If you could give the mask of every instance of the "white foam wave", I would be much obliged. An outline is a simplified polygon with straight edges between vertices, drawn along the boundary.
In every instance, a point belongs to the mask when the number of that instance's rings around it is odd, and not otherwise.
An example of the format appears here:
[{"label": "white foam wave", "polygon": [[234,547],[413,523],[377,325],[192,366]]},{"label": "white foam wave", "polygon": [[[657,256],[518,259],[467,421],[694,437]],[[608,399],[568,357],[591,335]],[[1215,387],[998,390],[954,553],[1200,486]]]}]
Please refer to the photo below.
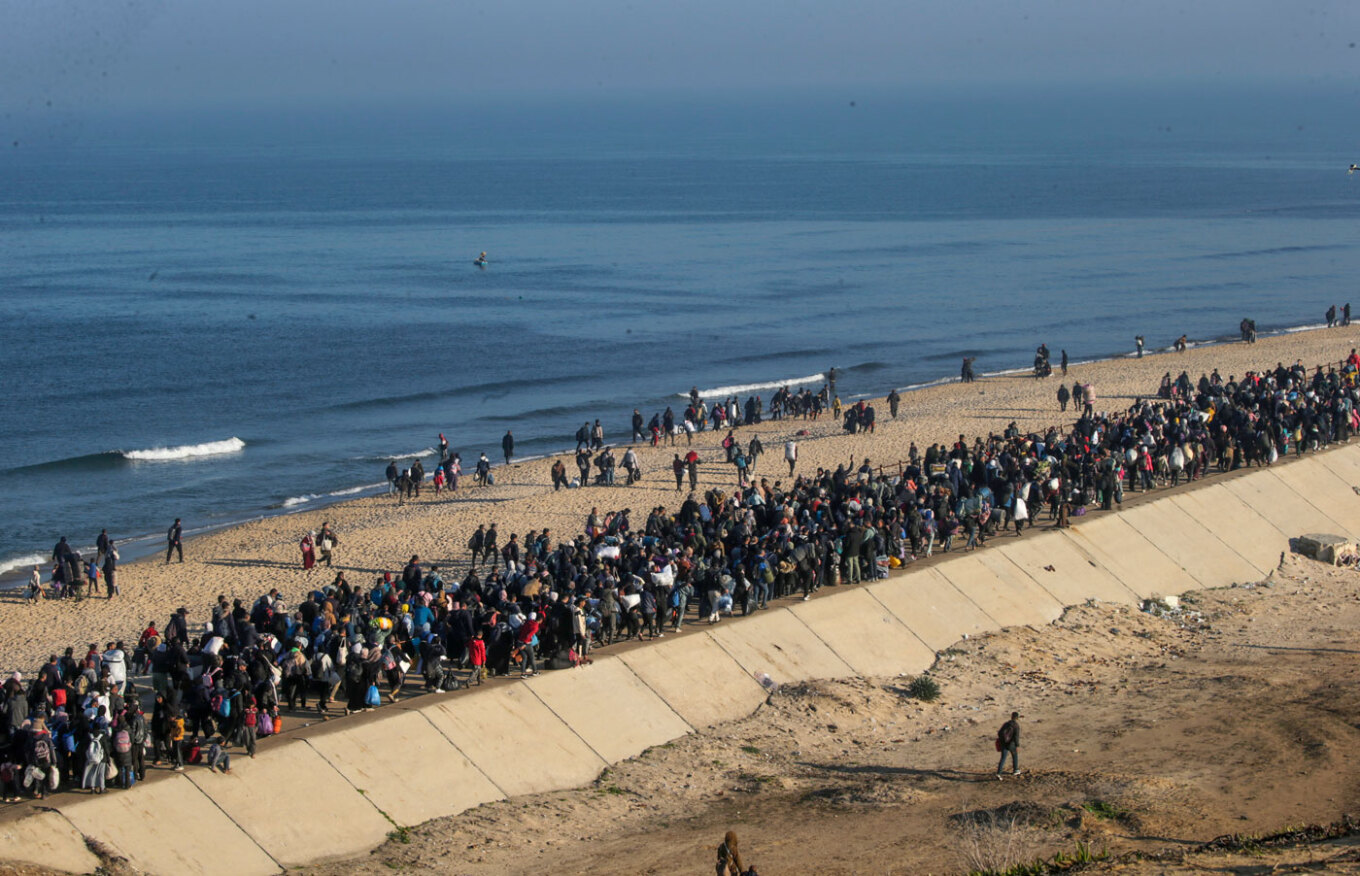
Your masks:
[{"label": "white foam wave", "polygon": [[28,567],[44,564],[48,560],[48,555],[40,554],[32,554],[0,561],[0,576],[18,570],[22,570],[27,571]]},{"label": "white foam wave", "polygon": [[[701,390],[699,394],[701,398],[710,398],[736,396],[753,392],[758,390],[775,389],[788,386],[792,389],[806,387],[817,389],[825,382],[825,374],[816,374],[804,377],[758,383],[724,386]],[[678,393],[678,397],[687,398],[689,393]]]},{"label": "white foam wave", "polygon": [[385,454],[373,456],[360,457],[360,459],[379,461],[400,461],[405,459],[422,458],[436,455],[437,451],[432,447],[427,447],[422,450],[407,453],[397,454]]},{"label": "white foam wave", "polygon": [[386,482],[369,484],[346,488],[322,494],[309,494],[287,498],[277,507],[286,508],[293,508],[310,503],[317,500],[346,497],[387,486]]},{"label": "white foam wave", "polygon": [[158,447],[120,452],[123,457],[130,460],[147,461],[159,461],[182,460],[240,452],[247,444],[236,436],[229,439],[198,444],[167,447]]}]

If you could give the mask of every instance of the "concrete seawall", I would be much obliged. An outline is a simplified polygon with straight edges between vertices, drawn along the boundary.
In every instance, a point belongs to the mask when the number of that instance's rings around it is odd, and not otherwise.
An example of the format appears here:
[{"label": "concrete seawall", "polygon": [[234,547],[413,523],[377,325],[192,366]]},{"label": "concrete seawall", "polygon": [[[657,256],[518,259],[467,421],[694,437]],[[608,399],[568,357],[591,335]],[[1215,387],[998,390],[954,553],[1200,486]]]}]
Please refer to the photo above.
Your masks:
[{"label": "concrete seawall", "polygon": [[953,555],[875,583],[685,634],[597,660],[593,666],[459,694],[422,697],[363,716],[305,728],[262,746],[257,759],[233,758],[233,774],[158,772],[135,791],[92,797],[69,793],[47,800],[48,808],[25,807],[0,821],[0,859],[43,864],[71,872],[91,872],[98,864],[87,839],[150,873],[263,874],[373,848],[397,825],[412,825],[510,796],[559,790],[587,783],[608,766],[702,727],[748,715],[766,698],[757,676],[765,674],[781,684],[822,678],[923,672],[938,652],[963,637],[1020,625],[1045,625],[1086,599],[1133,604],[1143,598],[1259,580],[1275,567],[1290,538],[1308,532],[1330,532],[1360,541],[1359,444],[1157,495],[1122,512],[1078,518],[1071,528],[997,539],[980,552]]}]

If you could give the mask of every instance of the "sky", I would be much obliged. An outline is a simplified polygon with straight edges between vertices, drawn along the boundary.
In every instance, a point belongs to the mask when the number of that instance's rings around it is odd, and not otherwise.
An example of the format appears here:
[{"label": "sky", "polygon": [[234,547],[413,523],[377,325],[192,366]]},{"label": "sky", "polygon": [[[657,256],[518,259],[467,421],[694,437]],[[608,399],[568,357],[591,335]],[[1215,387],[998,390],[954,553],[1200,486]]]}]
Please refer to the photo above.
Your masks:
[{"label": "sky", "polygon": [[312,105],[336,107],[441,101],[506,99],[524,95],[631,95],[670,91],[698,93],[782,89],[931,89],[1119,84],[1316,82],[1323,87],[1354,89],[1360,57],[1360,2],[1291,0],[833,0],[497,0],[488,3],[427,0],[237,0],[223,3],[168,0],[0,0],[0,113]]}]

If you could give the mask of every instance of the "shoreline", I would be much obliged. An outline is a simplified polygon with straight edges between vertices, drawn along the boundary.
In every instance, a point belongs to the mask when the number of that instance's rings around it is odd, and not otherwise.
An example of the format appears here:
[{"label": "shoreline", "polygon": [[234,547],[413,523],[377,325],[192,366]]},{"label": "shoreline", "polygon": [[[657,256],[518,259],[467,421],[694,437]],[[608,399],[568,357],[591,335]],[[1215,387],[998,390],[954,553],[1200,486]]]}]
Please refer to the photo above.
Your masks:
[{"label": "shoreline", "polygon": [[[241,513],[239,518],[226,511],[230,519],[193,530],[183,541],[186,546],[203,536],[269,519],[320,511],[354,502],[383,497],[386,484],[381,483],[339,488],[323,494],[305,493],[290,497],[277,504]],[[29,568],[36,557],[45,570],[50,565],[49,552],[36,551],[0,559],[0,593],[18,590],[26,586]],[[863,401],[880,402],[893,390],[903,394],[904,408],[912,395],[927,390],[961,384],[961,378],[955,374],[922,382],[846,395],[843,400],[847,404]],[[149,559],[159,554],[161,533],[149,532],[113,539],[128,564]],[[764,394],[780,386],[808,385],[805,381],[791,380],[744,384],[734,384],[700,392],[705,401],[737,394],[740,401],[758,391]],[[1069,369],[1177,355],[1174,345],[1146,350],[1141,358],[1135,352],[1113,353],[1069,362]],[[1325,324],[1305,324],[1258,331],[1258,342],[1343,329],[1328,329]],[[1236,346],[1250,347],[1229,334],[1212,338],[1189,341],[1189,352]],[[574,451],[568,447],[518,459],[513,465],[541,462],[550,464],[559,457],[569,461]],[[1031,375],[1030,366],[978,372],[977,382]],[[433,458],[434,447],[427,447],[428,453],[413,456],[393,457],[396,461]],[[93,543],[73,545],[83,555],[91,555],[95,549]],[[687,399],[689,394],[681,392],[667,398]],[[503,468],[504,464],[493,463],[493,471]],[[714,430],[710,428],[698,435],[711,435]],[[627,446],[622,442],[613,442],[612,447]]]},{"label": "shoreline", "polygon": [[[551,528],[553,542],[575,535],[593,506],[605,511],[631,507],[640,523],[651,506],[673,507],[679,499],[670,470],[670,453],[687,449],[683,439],[673,446],[637,448],[644,476],[638,485],[553,490],[548,476],[551,457],[497,467],[498,483],[490,487],[466,487],[435,500],[427,488],[420,498],[401,506],[382,494],[250,520],[185,540],[185,564],[165,565],[152,555],[119,565],[120,598],[74,602],[45,600],[27,607],[13,590],[5,595],[10,606],[0,624],[0,653],[5,654],[5,670],[33,671],[52,650],[94,641],[134,640],[149,619],[160,623],[183,604],[195,635],[207,619],[208,606],[219,594],[251,601],[274,586],[292,603],[304,592],[329,584],[338,570],[359,587],[384,571],[398,570],[413,553],[438,566],[445,578],[461,578],[467,567],[466,539],[478,523],[497,522],[503,535]],[[816,421],[784,419],[735,430],[742,443],[759,434],[767,452],[752,473],[773,483],[788,476],[781,452],[783,442],[799,430],[799,473],[870,458],[877,467],[907,459],[909,447],[1002,431],[1010,421],[1027,431],[1070,422],[1053,399],[1060,377],[1037,380],[1025,374],[935,385],[904,396],[902,417],[893,421],[883,405],[876,434],[848,435],[828,415]],[[1360,343],[1360,325],[1263,337],[1255,345],[1231,344],[1192,348],[1186,352],[1071,365],[1069,378],[1093,383],[1099,410],[1124,409],[1133,398],[1154,396],[1162,373],[1185,370],[1193,377],[1218,367],[1224,377],[1299,359],[1310,365],[1336,363]],[[734,486],[735,470],[724,462],[718,443],[724,431],[697,433],[693,445],[701,457],[699,489]],[[335,570],[302,571],[297,542],[306,531],[319,529],[328,520],[338,535]]]}]

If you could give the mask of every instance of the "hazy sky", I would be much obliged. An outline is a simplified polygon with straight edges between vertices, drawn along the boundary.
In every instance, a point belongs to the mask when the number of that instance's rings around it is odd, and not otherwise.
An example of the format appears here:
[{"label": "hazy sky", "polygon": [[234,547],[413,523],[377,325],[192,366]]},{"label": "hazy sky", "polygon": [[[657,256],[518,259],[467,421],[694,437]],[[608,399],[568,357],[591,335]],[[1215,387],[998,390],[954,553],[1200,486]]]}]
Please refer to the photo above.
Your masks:
[{"label": "hazy sky", "polygon": [[496,0],[492,2],[443,2],[436,0],[233,0],[0,0],[0,110],[45,109],[72,111],[103,108],[316,103],[340,104],[563,91],[604,94],[661,89],[717,90],[780,87],[897,87],[925,89],[951,84],[1313,80],[1351,90],[1360,60],[1360,2],[1295,0],[934,0],[669,0]]}]

